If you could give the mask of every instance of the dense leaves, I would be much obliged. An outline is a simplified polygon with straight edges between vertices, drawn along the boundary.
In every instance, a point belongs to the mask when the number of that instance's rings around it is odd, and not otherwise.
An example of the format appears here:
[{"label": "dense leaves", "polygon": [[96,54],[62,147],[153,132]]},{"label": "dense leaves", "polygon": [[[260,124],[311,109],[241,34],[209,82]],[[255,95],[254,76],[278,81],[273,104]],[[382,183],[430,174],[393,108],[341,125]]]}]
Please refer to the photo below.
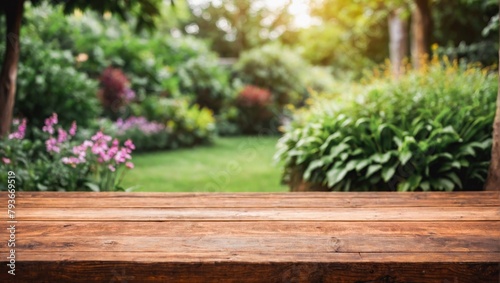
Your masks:
[{"label": "dense leaves", "polygon": [[75,67],[76,63],[69,50],[55,50],[47,49],[45,44],[37,39],[22,38],[23,50],[19,67],[19,77],[17,81],[17,91],[15,109],[15,115],[27,118],[32,127],[39,127],[43,124],[43,120],[54,112],[65,113],[60,119],[60,123],[64,126],[68,126],[75,120],[82,126],[88,125],[100,112],[96,96],[98,83],[92,80],[85,74],[77,71]]},{"label": "dense leaves", "polygon": [[379,79],[363,87],[355,99],[340,106],[315,108],[305,117],[290,128],[280,142],[277,158],[285,161],[285,179],[295,169],[302,173],[303,179],[313,183],[318,183],[332,190],[397,190],[401,191],[416,190],[480,190],[486,178],[491,145],[491,127],[494,115],[497,86],[497,77],[488,71],[449,63],[441,64],[436,62],[424,71],[410,73],[397,82],[389,79]]}]

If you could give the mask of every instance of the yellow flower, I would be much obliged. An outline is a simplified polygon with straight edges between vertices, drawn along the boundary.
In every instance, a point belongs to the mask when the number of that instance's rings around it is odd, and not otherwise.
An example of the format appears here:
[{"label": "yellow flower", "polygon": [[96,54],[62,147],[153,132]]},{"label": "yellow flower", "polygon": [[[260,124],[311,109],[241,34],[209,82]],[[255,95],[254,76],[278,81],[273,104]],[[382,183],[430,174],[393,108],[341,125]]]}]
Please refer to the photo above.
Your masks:
[{"label": "yellow flower", "polygon": [[435,43],[433,44],[432,44],[431,48],[434,54],[436,52],[439,47],[440,46],[436,43]]}]

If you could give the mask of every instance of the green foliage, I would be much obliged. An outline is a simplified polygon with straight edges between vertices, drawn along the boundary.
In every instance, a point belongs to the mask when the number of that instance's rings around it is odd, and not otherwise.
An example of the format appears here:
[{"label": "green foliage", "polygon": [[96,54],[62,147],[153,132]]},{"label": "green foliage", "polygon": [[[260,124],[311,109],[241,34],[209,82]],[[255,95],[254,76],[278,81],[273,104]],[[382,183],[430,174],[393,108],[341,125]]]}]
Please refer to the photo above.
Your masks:
[{"label": "green foliage", "polygon": [[[19,190],[48,190],[49,186],[55,190],[59,190],[68,185],[70,176],[61,162],[54,162],[45,155],[39,153],[43,151],[43,143],[41,140],[31,141],[26,139],[20,141],[16,139],[9,140],[5,139],[0,142],[0,152],[2,156],[2,161],[0,161],[0,169],[3,172],[13,171],[16,176],[16,188]],[[3,174],[0,178],[0,190],[7,190],[7,175]],[[5,160],[9,160],[6,164]]]},{"label": "green foliage", "polygon": [[161,98],[153,96],[147,98],[139,104],[132,106],[133,115],[146,117],[149,121],[156,121],[165,125],[168,136],[165,148],[175,148],[189,146],[211,142],[216,134],[215,120],[212,111],[205,108],[201,108],[197,105],[190,105],[186,100]]},{"label": "green foliage", "polygon": [[277,105],[282,106],[289,103],[296,104],[301,102],[306,91],[305,84],[305,75],[311,66],[296,52],[291,49],[276,44],[272,44],[256,48],[242,54],[239,60],[235,66],[235,71],[244,83],[253,85],[270,90],[273,96],[273,100]]},{"label": "green foliage", "polygon": [[336,76],[360,78],[363,69],[371,67],[378,63],[382,63],[389,55],[387,45],[389,39],[387,21],[388,13],[396,6],[405,6],[399,1],[364,1],[360,2],[328,0],[311,0],[311,14],[322,21],[321,25],[316,25],[300,31],[296,45],[302,47],[302,54],[310,63],[332,67]]},{"label": "green foliage", "polygon": [[166,93],[175,96],[179,96],[178,85],[178,78],[172,76],[178,66],[190,59],[198,56],[202,54],[210,54],[205,43],[191,38],[154,37],[150,39],[143,39],[129,35],[118,36],[115,40],[109,40],[104,33],[97,39],[97,43],[90,44],[87,38],[83,38],[77,47],[78,52],[89,55],[89,60],[82,63],[80,67],[87,72],[95,74],[110,65],[121,68],[131,80],[131,88],[141,97],[152,94]]},{"label": "green foliage", "polygon": [[[164,1],[160,0],[138,0],[132,1],[122,0],[106,2],[95,0],[77,0],[69,1],[51,0],[47,1],[39,0],[31,0],[32,3],[36,5],[46,2],[54,6],[61,5],[65,14],[73,13],[76,10],[92,10],[102,14],[106,12],[115,12],[123,20],[127,20],[132,14],[134,17],[137,31],[146,28],[152,29],[155,25],[155,18],[160,16],[160,7]],[[0,6],[0,11],[4,10],[3,3]]]},{"label": "green foliage", "polygon": [[14,109],[15,115],[27,118],[30,124],[36,127],[43,125],[43,120],[54,112],[64,113],[59,122],[64,126],[69,126],[73,120],[84,127],[101,112],[96,96],[97,90],[97,83],[91,79],[85,74],[76,70],[75,63],[70,51],[51,49],[40,40],[23,37],[21,41],[23,48],[19,65],[16,100]]},{"label": "green foliage", "polygon": [[229,136],[240,135],[242,132],[240,125],[238,124],[238,120],[240,117],[240,113],[239,109],[235,106],[227,106],[216,116],[216,120],[217,130],[218,134],[222,136]]},{"label": "green foliage", "polygon": [[285,161],[285,179],[295,168],[304,174],[302,179],[325,186],[332,190],[395,190],[402,191],[455,190],[459,189],[480,190],[487,174],[491,144],[491,126],[493,121],[497,91],[497,76],[489,71],[447,63],[441,64],[436,62],[431,66],[426,66],[423,71],[410,73],[396,81],[389,79],[379,79],[363,87],[353,99],[333,107],[325,106],[313,108],[292,125],[280,142],[276,158]]},{"label": "green foliage", "polygon": [[498,64],[498,32],[493,32],[498,30],[498,1],[484,0],[461,0],[459,1],[436,1],[432,9],[434,22],[433,41],[442,47],[438,50],[441,55],[446,55],[453,58],[462,58],[472,62],[480,62],[485,65]]},{"label": "green foliage", "polygon": [[178,67],[175,74],[179,81],[180,91],[184,94],[190,94],[194,96],[193,101],[202,107],[206,107],[214,111],[215,113],[219,113],[222,107],[232,98],[233,94],[230,84],[229,77],[229,73],[219,65],[216,56],[200,56],[188,60],[188,61]]},{"label": "green foliage", "polygon": [[304,75],[304,83],[308,90],[315,92],[330,92],[334,90],[336,86],[336,83],[330,69],[325,67],[318,66],[314,66],[309,69]]},{"label": "green foliage", "polygon": [[77,58],[77,69],[96,79],[106,67],[110,66],[122,69],[130,80],[130,86],[140,98],[153,94],[162,94],[166,93],[175,96],[179,96],[178,81],[173,75],[177,67],[192,58],[202,55],[212,56],[206,43],[193,37],[186,36],[178,37],[157,33],[145,33],[135,34],[128,23],[122,23],[112,16],[104,17],[92,12],[78,13],[71,16],[65,16],[60,9],[43,5],[39,7],[27,9],[27,22],[23,29],[23,35],[34,38],[39,38],[44,42],[50,42],[55,49],[61,48],[70,50],[73,57]]}]

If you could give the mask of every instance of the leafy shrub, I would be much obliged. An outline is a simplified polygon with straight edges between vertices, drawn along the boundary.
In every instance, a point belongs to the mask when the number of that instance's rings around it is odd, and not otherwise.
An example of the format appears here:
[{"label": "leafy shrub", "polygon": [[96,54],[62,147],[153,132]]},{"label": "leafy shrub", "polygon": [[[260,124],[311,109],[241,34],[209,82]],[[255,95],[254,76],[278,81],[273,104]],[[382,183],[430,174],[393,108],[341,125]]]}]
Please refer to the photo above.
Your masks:
[{"label": "leafy shrub", "polygon": [[105,109],[111,117],[115,117],[123,111],[125,106],[135,98],[135,94],[133,90],[131,90],[129,86],[130,84],[127,78],[123,72],[119,69],[108,67],[103,72],[100,77],[100,88],[98,94],[100,100]]},{"label": "leafy shrub", "polygon": [[139,98],[143,99],[146,95],[163,93],[178,94],[178,81],[173,75],[177,67],[190,59],[203,55],[212,54],[209,50],[207,43],[194,37],[185,36],[179,37],[173,37],[164,32],[159,31],[146,33],[136,33],[133,29],[133,25],[119,21],[114,15],[110,18],[104,18],[99,14],[89,11],[82,14],[64,15],[61,7],[42,4],[36,7],[27,6],[26,13],[26,22],[23,26],[22,35],[51,45],[56,49],[63,49],[71,51],[71,55],[78,58],[77,69],[94,78],[98,78],[102,71],[109,66],[121,69],[127,76],[130,82],[130,88],[134,90]]},{"label": "leafy shrub", "polygon": [[201,56],[191,59],[179,66],[175,74],[179,81],[180,91],[184,94],[189,94],[194,95],[194,102],[202,107],[206,107],[212,110],[216,113],[219,113],[224,104],[232,97],[232,91],[230,85],[228,72],[218,65],[217,58],[213,56]]},{"label": "leafy shrub", "polygon": [[235,102],[236,107],[239,109],[239,113],[237,121],[243,133],[248,134],[253,134],[261,132],[264,130],[274,129],[273,124],[275,121],[274,111],[272,102],[271,93],[269,90],[256,87],[257,86],[247,85],[240,93]]},{"label": "leafy shrub", "polygon": [[[58,114],[54,114],[46,120],[42,130],[33,130],[37,138],[33,141],[24,138],[26,130],[26,120],[19,124],[17,130],[7,138],[0,141],[0,151],[1,157],[0,170],[7,172],[12,170],[16,175],[16,188],[27,191],[38,190],[42,191],[53,190],[92,190],[96,191],[121,189],[119,184],[127,168],[131,169],[134,165],[130,161],[134,144],[129,140],[121,147],[118,140],[106,135],[99,131],[90,138],[80,143],[72,140],[77,131],[77,124],[73,123],[67,131],[58,125]],[[7,190],[7,176],[1,176],[0,190]]]},{"label": "leafy shrub", "polygon": [[198,144],[207,143],[212,141],[216,133],[215,120],[212,111],[205,108],[201,108],[197,105],[190,105],[186,100],[162,98],[153,96],[147,98],[139,104],[133,105],[132,110],[135,116],[142,116],[151,121],[156,121],[165,125],[169,135],[166,148],[175,148],[185,146],[192,146]]},{"label": "leafy shrub", "polygon": [[351,100],[339,105],[315,106],[307,113],[300,115],[280,141],[276,158],[285,161],[284,178],[289,180],[296,171],[305,181],[333,190],[397,190],[401,191],[430,190],[481,189],[486,177],[490,157],[491,135],[497,89],[497,76],[489,71],[471,67],[459,66],[455,63],[439,63],[435,57],[434,62],[419,72],[412,72],[395,81],[388,79],[378,79],[360,89],[360,93]]},{"label": "leafy shrub", "polygon": [[324,67],[315,66],[310,68],[304,76],[304,83],[308,90],[318,92],[331,92],[336,88],[337,84],[330,70]]},{"label": "leafy shrub", "polygon": [[240,119],[240,113],[239,109],[235,106],[226,106],[216,117],[217,133],[222,136],[231,136],[240,135],[242,132],[241,128],[239,124],[238,119]]},{"label": "leafy shrub", "polygon": [[266,45],[243,53],[239,60],[235,66],[235,71],[238,77],[240,77],[244,83],[253,85],[270,90],[273,96],[273,100],[277,105],[282,106],[289,103],[298,104],[303,100],[303,97],[306,92],[305,79],[305,75],[310,67],[306,61],[301,58],[300,54],[290,49],[275,44],[273,45]]},{"label": "leafy shrub", "polygon": [[21,36],[23,49],[19,65],[17,84],[17,92],[15,106],[15,115],[27,118],[31,125],[35,127],[41,127],[45,118],[53,112],[66,113],[60,119],[60,124],[67,127],[74,121],[83,126],[89,125],[92,119],[99,115],[101,110],[96,98],[97,86],[96,82],[88,78],[86,74],[79,72],[75,69],[75,62],[69,51],[52,49],[40,41]]}]

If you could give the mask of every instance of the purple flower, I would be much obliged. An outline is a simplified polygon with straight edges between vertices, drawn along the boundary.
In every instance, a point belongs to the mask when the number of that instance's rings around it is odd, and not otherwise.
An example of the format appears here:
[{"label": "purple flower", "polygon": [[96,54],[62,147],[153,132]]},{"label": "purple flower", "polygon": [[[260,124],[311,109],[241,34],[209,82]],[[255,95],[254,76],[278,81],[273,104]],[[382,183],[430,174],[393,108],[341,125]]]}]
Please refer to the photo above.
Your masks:
[{"label": "purple flower", "polygon": [[136,94],[132,89],[128,88],[126,89],[125,89],[124,93],[124,97],[125,101],[129,102],[133,100],[134,98],[135,100]]},{"label": "purple flower", "polygon": [[83,163],[86,161],[76,157],[64,157],[60,160],[65,164],[73,166],[71,167],[76,167],[77,164]]},{"label": "purple flower", "polygon": [[60,148],[58,147],[58,143],[56,139],[52,137],[45,142],[47,151],[50,152],[54,152],[58,153],[60,152]]},{"label": "purple flower", "polygon": [[126,162],[125,165],[127,168],[132,169],[134,168],[134,164],[131,162]]},{"label": "purple flower", "polygon": [[70,135],[73,136],[76,134],[77,126],[76,122],[74,121],[73,121],[70,129],[69,132]]},{"label": "purple flower", "polygon": [[47,132],[52,135],[54,133],[54,129],[53,126],[58,123],[58,118],[56,113],[53,113],[51,117],[50,117],[45,120],[45,126],[41,129],[45,132]]},{"label": "purple flower", "polygon": [[132,116],[125,120],[119,119],[115,122],[115,126],[117,127],[119,136],[123,134],[127,131],[133,129],[138,129],[145,134],[150,135],[158,133],[164,130],[165,126],[160,123],[152,121],[148,121],[145,117],[136,117]]},{"label": "purple flower", "polygon": [[135,145],[133,143],[129,138],[128,140],[126,140],[124,144],[125,148],[129,150],[129,152],[133,151],[135,149]]},{"label": "purple flower", "polygon": [[111,172],[115,172],[116,169],[113,165],[109,165],[108,168]]},{"label": "purple flower", "polygon": [[60,128],[58,130],[58,137],[57,141],[58,143],[62,143],[66,141],[67,139],[68,141],[68,135],[66,131]]},{"label": "purple flower", "polygon": [[[21,140],[24,138],[26,130],[26,123],[27,125],[26,119],[23,119],[21,123],[20,123],[16,132],[12,133],[7,137],[10,139],[17,139]],[[16,120],[15,119],[14,124],[18,124],[19,122],[20,121]]]},{"label": "purple flower", "polygon": [[115,162],[118,164],[125,163],[126,161],[131,159],[131,154],[130,156],[129,152],[127,148],[121,148],[116,154],[114,157]]},{"label": "purple flower", "polygon": [[100,131],[95,134],[95,135],[91,137],[91,140],[95,142],[108,142],[112,140],[112,137],[104,134],[102,131]]}]

